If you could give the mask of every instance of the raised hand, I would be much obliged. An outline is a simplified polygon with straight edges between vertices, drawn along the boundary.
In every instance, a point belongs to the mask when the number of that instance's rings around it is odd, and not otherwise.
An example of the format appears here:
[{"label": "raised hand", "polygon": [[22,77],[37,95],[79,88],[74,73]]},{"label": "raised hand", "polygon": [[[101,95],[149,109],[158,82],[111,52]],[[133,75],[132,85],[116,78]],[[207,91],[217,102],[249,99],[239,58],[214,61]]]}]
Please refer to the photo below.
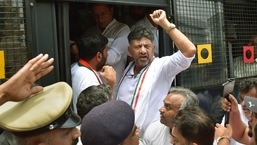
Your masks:
[{"label": "raised hand", "polygon": [[150,15],[150,16],[155,24],[160,25],[163,23],[164,23],[165,20],[167,20],[166,16],[166,12],[162,10],[156,10],[151,14]]},{"label": "raised hand", "polygon": [[107,85],[109,85],[113,91],[115,87],[116,77],[116,72],[113,68],[113,67],[105,65],[99,73],[99,75],[103,77],[106,81]]},{"label": "raised hand", "polygon": [[7,81],[0,86],[0,105],[8,101],[20,101],[26,98],[31,95],[39,92],[43,90],[42,86],[32,86],[33,83],[50,72],[53,68],[52,64],[54,60],[53,58],[48,59],[48,54],[42,55],[44,54],[39,54],[39,55],[30,60],[15,74]]}]

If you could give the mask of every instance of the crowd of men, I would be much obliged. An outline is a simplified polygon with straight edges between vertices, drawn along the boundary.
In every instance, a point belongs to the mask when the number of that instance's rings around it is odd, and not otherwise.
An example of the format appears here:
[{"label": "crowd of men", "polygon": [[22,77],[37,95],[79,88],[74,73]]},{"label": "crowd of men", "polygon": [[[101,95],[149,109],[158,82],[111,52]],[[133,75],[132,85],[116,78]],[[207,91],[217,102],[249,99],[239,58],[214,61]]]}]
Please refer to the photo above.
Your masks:
[{"label": "crowd of men", "polygon": [[[113,7],[107,4],[90,4],[91,9],[96,25],[76,42],[79,59],[71,66],[72,84],[70,85],[64,82],[59,82],[45,87],[33,85],[35,81],[47,74],[53,69],[53,59],[48,59],[48,55],[39,55],[31,60],[11,78],[0,86],[0,127],[4,130],[0,137],[0,144],[5,145],[167,145],[171,144],[178,145],[210,145],[214,144],[223,145],[232,144],[231,138],[238,142],[249,145],[256,145],[257,83],[257,79],[244,80],[240,84],[240,93],[242,100],[241,107],[233,95],[229,95],[229,99],[223,98],[221,102],[222,108],[230,113],[228,125],[216,124],[211,116],[199,107],[199,99],[196,94],[187,88],[171,86],[175,76],[189,67],[195,56],[196,48],[194,44],[168,20],[165,11],[159,9],[150,11],[144,19],[149,21],[157,29],[163,29],[175,45],[178,50],[170,56],[158,57],[155,50],[159,47],[156,43],[156,36],[152,30],[139,24],[131,30],[127,25],[119,22],[114,18]],[[240,114],[248,120],[249,126],[241,119]]]}]

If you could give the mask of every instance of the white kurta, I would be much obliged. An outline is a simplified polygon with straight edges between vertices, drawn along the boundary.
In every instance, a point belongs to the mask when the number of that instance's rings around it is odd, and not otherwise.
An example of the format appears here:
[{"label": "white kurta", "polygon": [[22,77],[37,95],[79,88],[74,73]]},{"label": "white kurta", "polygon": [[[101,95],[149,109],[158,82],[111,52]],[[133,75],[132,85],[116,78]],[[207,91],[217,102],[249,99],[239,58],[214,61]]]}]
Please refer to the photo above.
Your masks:
[{"label": "white kurta", "polygon": [[149,125],[145,132],[143,136],[140,140],[139,145],[173,145],[170,143],[171,139],[170,128],[164,125],[159,121],[157,121]]},{"label": "white kurta", "polygon": [[166,96],[171,86],[171,84],[176,75],[189,67],[194,57],[190,58],[187,58],[179,51],[170,56],[166,56],[161,58],[155,58],[148,68],[146,75],[140,90],[139,96],[136,98],[133,91],[138,90],[137,86],[138,81],[142,75],[142,71],[135,77],[133,71],[134,65],[131,66],[127,73],[126,72],[124,77],[121,81],[119,88],[118,86],[117,99],[122,100],[126,102],[131,105],[135,112],[135,122],[141,131],[141,136],[149,124],[155,121],[159,120],[159,109],[163,104],[163,100]]}]

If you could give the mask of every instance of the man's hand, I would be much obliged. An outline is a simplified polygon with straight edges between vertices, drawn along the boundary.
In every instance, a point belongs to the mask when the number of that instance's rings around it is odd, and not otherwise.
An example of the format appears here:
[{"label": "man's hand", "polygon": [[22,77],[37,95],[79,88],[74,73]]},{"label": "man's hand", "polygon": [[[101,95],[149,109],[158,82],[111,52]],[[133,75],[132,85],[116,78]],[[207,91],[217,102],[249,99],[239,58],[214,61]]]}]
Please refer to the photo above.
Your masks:
[{"label": "man's hand", "polygon": [[196,48],[194,44],[182,33],[178,30],[174,24],[169,22],[169,20],[167,19],[165,11],[161,10],[155,10],[150,16],[154,23],[162,27],[163,31],[164,29],[173,41],[177,47],[182,53],[185,57],[190,58],[195,56],[196,52]]},{"label": "man's hand", "polygon": [[215,139],[216,139],[221,136],[225,136],[229,138],[233,137],[232,136],[232,132],[233,134],[232,128],[230,124],[227,124],[226,127],[222,126],[222,125],[217,123],[215,127]]},{"label": "man's hand", "polygon": [[107,85],[109,85],[111,87],[112,91],[114,90],[116,81],[116,71],[112,68],[114,67],[109,66],[105,65],[107,66],[103,66],[102,70],[99,72],[99,75],[103,77],[106,81]]},{"label": "man's hand", "polygon": [[161,10],[156,10],[151,14],[150,15],[150,16],[155,24],[156,24],[161,26],[165,21],[166,19],[167,21],[166,16],[166,15],[165,11]]},{"label": "man's hand", "polygon": [[229,100],[232,102],[230,102],[225,98],[223,97],[221,100],[221,106],[223,110],[229,112],[234,111],[238,111],[238,103],[236,99],[233,95],[230,94],[229,96]]},{"label": "man's hand", "polygon": [[48,58],[48,54],[42,55],[44,54],[39,54],[39,55],[30,60],[15,74],[7,81],[0,86],[0,105],[1,105],[8,101],[19,101],[23,100],[31,95],[39,92],[43,90],[43,86],[36,86],[32,87],[32,84],[36,81],[50,72],[53,68],[52,64],[54,60],[53,58],[49,59]]}]

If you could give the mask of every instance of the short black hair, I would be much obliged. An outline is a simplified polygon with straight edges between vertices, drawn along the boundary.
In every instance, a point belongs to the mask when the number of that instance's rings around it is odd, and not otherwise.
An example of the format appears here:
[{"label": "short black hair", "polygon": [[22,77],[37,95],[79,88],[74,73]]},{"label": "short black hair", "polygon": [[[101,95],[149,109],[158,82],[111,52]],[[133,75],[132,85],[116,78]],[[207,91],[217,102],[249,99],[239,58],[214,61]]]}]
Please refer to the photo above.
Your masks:
[{"label": "short black hair", "polygon": [[97,3],[90,3],[89,5],[89,9],[90,7],[92,12],[92,8],[95,6],[100,5],[105,5],[109,7],[111,9],[115,6],[111,4]]},{"label": "short black hair", "polygon": [[78,53],[80,58],[87,60],[91,60],[97,53],[98,52],[103,53],[103,51],[106,46],[108,42],[108,39],[104,36],[100,34],[96,33],[97,34],[89,35],[84,35],[79,39],[77,44],[78,48]]},{"label": "short black hair", "polygon": [[257,78],[249,78],[245,79],[241,81],[240,82],[239,86],[240,90],[240,93],[248,93],[251,89],[255,88],[257,91]]},{"label": "short black hair", "polygon": [[190,107],[186,107],[183,109],[179,110],[178,114],[175,117],[173,121],[173,127],[177,128],[181,135],[185,138],[188,143],[196,143],[199,145],[212,145],[214,140],[215,128],[213,118],[206,112],[199,107],[197,106],[188,106]]},{"label": "short black hair", "polygon": [[127,38],[128,38],[129,43],[131,43],[131,41],[135,40],[139,40],[144,37],[145,37],[151,41],[153,42],[154,38],[154,36],[150,29],[147,28],[142,26],[139,26],[133,29],[132,30],[129,34]]},{"label": "short black hair", "polygon": [[78,115],[82,118],[93,108],[105,102],[106,102],[111,98],[112,94],[111,90],[109,86],[104,84],[100,84],[102,85],[92,86],[91,86],[83,90],[78,97],[77,106],[76,104]]}]

